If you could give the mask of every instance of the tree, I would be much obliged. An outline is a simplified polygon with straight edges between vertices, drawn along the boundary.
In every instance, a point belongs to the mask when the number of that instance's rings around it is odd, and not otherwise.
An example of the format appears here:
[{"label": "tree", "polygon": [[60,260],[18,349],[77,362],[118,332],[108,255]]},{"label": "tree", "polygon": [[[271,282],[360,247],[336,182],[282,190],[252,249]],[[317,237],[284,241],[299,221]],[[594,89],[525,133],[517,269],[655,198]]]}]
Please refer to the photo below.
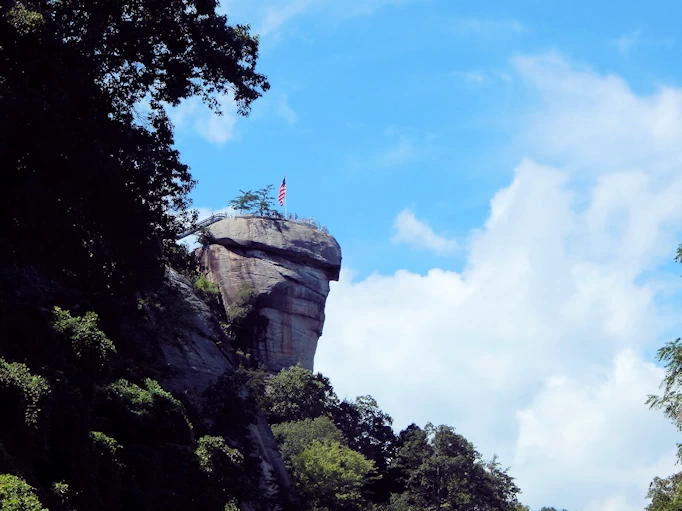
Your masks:
[{"label": "tree", "polygon": [[18,477],[8,474],[0,474],[0,508],[4,511],[47,511],[42,506],[32,487],[23,480]]},{"label": "tree", "polygon": [[273,204],[274,198],[269,195],[274,185],[270,184],[263,188],[256,191],[255,194],[257,198],[255,206],[261,217],[269,213],[273,210]]},{"label": "tree", "polygon": [[679,511],[682,507],[682,477],[682,472],[681,472],[664,479],[656,477],[651,483],[646,498],[651,499],[651,503],[647,506],[646,511]]},{"label": "tree", "polygon": [[[248,115],[251,103],[270,87],[265,77],[255,71],[259,40],[250,34],[248,25],[228,26],[226,16],[216,13],[217,0],[119,0],[111,2],[60,2],[49,0],[1,0],[0,11],[0,263],[31,265],[58,279],[88,284],[90,292],[117,296],[118,301],[140,289],[155,286],[161,281],[168,247],[175,243],[175,237],[191,220],[188,195],[195,183],[173,146],[173,127],[165,110],[187,98],[198,97],[220,115],[219,97],[231,97],[242,115]],[[68,250],[46,250],[46,247],[68,247]]]},{"label": "tree", "polygon": [[241,195],[239,195],[233,199],[228,202],[228,206],[232,207],[240,212],[240,214],[246,212],[248,213],[253,212],[256,207],[258,199],[258,196],[250,190],[246,191],[240,190]]},{"label": "tree", "polygon": [[392,428],[392,418],[380,409],[375,399],[368,395],[357,397],[355,401],[343,401],[334,410],[333,415],[336,423],[348,440],[349,446],[375,462],[378,468],[386,468],[394,455],[396,438]]},{"label": "tree", "polygon": [[[682,432],[682,392],[679,391],[682,386],[682,349],[681,338],[668,343],[657,351],[657,361],[665,363],[666,373],[664,378],[660,386],[664,391],[662,396],[650,395],[645,403],[652,409],[660,409]],[[682,460],[682,450],[679,450],[678,455]]]},{"label": "tree", "polygon": [[392,427],[392,418],[380,409],[375,399],[368,395],[357,397],[355,401],[350,402],[345,400],[333,409],[333,416],[337,425],[348,440],[348,447],[362,454],[368,459],[374,462],[375,466],[382,477],[366,489],[367,496],[375,502],[386,502],[390,496],[393,481],[387,476],[387,469],[396,452],[396,437]]},{"label": "tree", "polygon": [[242,213],[256,213],[261,216],[265,216],[273,210],[273,204],[274,198],[269,195],[274,185],[269,184],[264,188],[254,191],[249,190],[247,191],[240,190],[240,195],[229,201],[228,205]]},{"label": "tree", "polygon": [[333,407],[337,404],[338,400],[328,379],[319,373],[314,374],[298,365],[281,371],[269,380],[266,396],[268,403],[266,415],[270,424],[295,421],[306,419],[314,419],[322,415],[330,415]]},{"label": "tree", "polygon": [[374,467],[372,462],[366,459],[360,454],[337,442],[328,442],[324,443],[315,440],[303,452],[293,458],[293,475],[300,493],[310,510],[346,511],[361,510],[363,501],[360,490],[365,485],[371,480],[374,474]]},{"label": "tree", "polygon": [[406,490],[399,499],[401,503],[419,507],[436,509],[445,508],[467,511],[516,511],[518,489],[506,470],[501,470],[495,459],[490,462],[484,462],[471,443],[448,426],[435,426],[428,424],[424,431],[413,425],[399,435],[401,446],[393,466],[401,472],[401,480]]},{"label": "tree", "polygon": [[323,443],[331,443],[336,442],[344,445],[346,441],[343,434],[328,417],[322,416],[315,419],[305,419],[300,421],[288,422],[283,423],[272,426],[273,433],[278,443],[280,452],[284,461],[290,466],[294,458],[302,453],[314,440]]}]

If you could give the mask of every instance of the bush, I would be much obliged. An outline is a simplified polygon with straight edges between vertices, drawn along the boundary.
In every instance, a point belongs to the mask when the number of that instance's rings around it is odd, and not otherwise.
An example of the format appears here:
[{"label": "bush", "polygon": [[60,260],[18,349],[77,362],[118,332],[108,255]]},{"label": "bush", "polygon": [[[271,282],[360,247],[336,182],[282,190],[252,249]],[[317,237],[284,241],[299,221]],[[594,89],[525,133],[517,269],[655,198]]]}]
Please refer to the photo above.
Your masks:
[{"label": "bush", "polygon": [[293,459],[293,475],[299,490],[310,509],[329,509],[360,510],[364,502],[361,493],[362,487],[373,480],[375,476],[374,464],[363,456],[338,442],[321,442],[314,440],[307,448]]},{"label": "bush", "polygon": [[238,289],[237,293],[233,301],[229,304],[228,309],[227,318],[229,322],[235,324],[244,322],[252,311],[258,294],[256,290],[247,284],[242,284]]},{"label": "bush", "polygon": [[265,373],[261,370],[256,371],[248,370],[240,366],[236,370],[223,374],[214,385],[208,388],[203,395],[204,400],[202,408],[213,423],[211,430],[214,434],[226,436],[232,439],[243,439],[248,437],[248,425],[255,424],[260,402],[263,398]]},{"label": "bush", "polygon": [[218,286],[215,282],[210,281],[205,275],[201,274],[196,278],[194,282],[194,286],[197,291],[201,293],[205,293],[211,295],[220,295],[220,290]]},{"label": "bush", "polygon": [[1,399],[5,410],[12,410],[17,403],[24,414],[24,421],[27,426],[36,427],[41,409],[41,404],[50,391],[49,385],[44,377],[32,374],[26,365],[19,363],[9,363],[0,356],[0,397],[8,399]]},{"label": "bush", "polygon": [[54,306],[53,313],[53,328],[69,341],[70,354],[73,364],[92,372],[98,372],[107,366],[111,358],[116,352],[115,346],[98,327],[98,315],[91,311],[80,317],[71,316],[70,312]]},{"label": "bush", "polygon": [[162,388],[157,381],[148,378],[143,381],[143,386],[139,386],[124,379],[119,379],[105,388],[100,404],[100,413],[111,420],[113,436],[125,443],[134,442],[147,442],[153,445],[169,442],[187,445],[192,442],[192,426],[189,421],[183,404]]},{"label": "bush", "polygon": [[289,422],[273,425],[272,430],[274,436],[278,443],[280,452],[285,463],[290,466],[293,459],[304,451],[315,440],[324,443],[336,442],[342,444],[346,443],[343,433],[339,430],[330,418],[322,416],[313,420],[307,419],[301,421]]},{"label": "bush", "polygon": [[118,455],[122,447],[115,439],[99,431],[92,431],[90,435],[91,440],[99,456],[105,456],[115,462],[118,462]]},{"label": "bush", "polygon": [[203,436],[199,440],[196,452],[202,471],[211,477],[217,479],[234,477],[239,472],[239,468],[243,460],[243,456],[237,449],[231,448],[223,437],[207,436]]},{"label": "bush", "polygon": [[68,484],[63,482],[54,482],[51,489],[53,494],[60,503],[65,509],[70,509],[69,500],[72,492],[71,491]]},{"label": "bush", "polygon": [[0,510],[5,511],[47,511],[42,506],[33,488],[22,479],[10,474],[0,474]]},{"label": "bush", "polygon": [[282,370],[268,381],[266,396],[267,404],[266,414],[269,424],[296,421],[306,419],[314,419],[322,415],[330,415],[337,404],[338,400],[328,379],[319,373],[315,374],[299,365]]},{"label": "bush", "polygon": [[198,295],[211,309],[219,318],[223,318],[225,313],[222,303],[222,298],[219,287],[216,283],[208,279],[204,274],[200,274],[194,281],[194,287]]},{"label": "bush", "polygon": [[210,436],[204,436],[199,439],[198,446],[195,452],[202,471],[208,479],[215,495],[222,497],[222,502],[227,502],[226,509],[233,509],[229,505],[234,505],[238,501],[243,501],[257,502],[262,500],[263,496],[259,486],[260,472],[260,460],[250,455],[246,455],[238,450],[230,446],[224,437]]}]

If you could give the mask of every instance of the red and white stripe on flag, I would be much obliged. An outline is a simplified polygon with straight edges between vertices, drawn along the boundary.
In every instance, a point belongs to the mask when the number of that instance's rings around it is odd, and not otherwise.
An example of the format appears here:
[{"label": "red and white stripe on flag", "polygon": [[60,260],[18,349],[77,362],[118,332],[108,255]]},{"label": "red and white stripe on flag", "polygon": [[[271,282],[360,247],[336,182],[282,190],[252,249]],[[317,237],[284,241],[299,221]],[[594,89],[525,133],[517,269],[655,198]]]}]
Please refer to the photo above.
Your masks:
[{"label": "red and white stripe on flag", "polygon": [[284,177],[279,189],[279,194],[278,199],[280,206],[284,206],[284,200],[286,193],[286,177]]}]

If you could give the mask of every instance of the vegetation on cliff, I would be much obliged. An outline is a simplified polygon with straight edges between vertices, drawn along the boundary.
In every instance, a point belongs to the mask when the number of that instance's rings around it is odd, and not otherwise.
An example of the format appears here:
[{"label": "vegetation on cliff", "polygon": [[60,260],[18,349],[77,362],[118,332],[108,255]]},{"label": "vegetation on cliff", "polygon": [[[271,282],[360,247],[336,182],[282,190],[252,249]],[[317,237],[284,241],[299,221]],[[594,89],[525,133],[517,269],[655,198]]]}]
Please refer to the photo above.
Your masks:
[{"label": "vegetation on cliff", "polygon": [[[221,320],[225,340],[235,350],[246,349],[254,328],[253,293],[245,288],[226,308],[215,285],[195,271],[195,261],[173,241],[191,220],[188,194],[195,182],[173,146],[173,128],[164,109],[194,95],[218,111],[218,96],[229,95],[243,114],[270,85],[255,69],[259,43],[246,26],[227,24],[227,18],[216,13],[216,0],[126,0],[70,2],[47,0],[0,0],[0,352],[0,509],[8,511],[233,510],[246,503],[259,510],[286,503],[263,495],[261,463],[249,428],[265,414],[302,500],[298,508],[318,511],[447,509],[472,511],[528,509],[518,503],[519,487],[494,458],[486,462],[471,443],[449,426],[411,425],[396,434],[391,419],[370,395],[339,401],[328,378],[294,366],[270,378],[245,351],[240,368],[223,375],[196,401],[169,391],[160,383],[167,374],[157,351],[160,338],[174,338],[184,304],[163,281],[168,263],[192,279],[198,294]],[[663,396],[650,401],[679,424],[681,345],[674,342],[660,352],[668,367]],[[650,511],[679,509],[680,474],[652,483]],[[235,207],[266,213],[272,201],[269,187],[238,197]]]},{"label": "vegetation on cliff", "polygon": [[[177,106],[185,98],[198,97],[219,113],[219,96],[231,97],[242,114],[248,114],[251,103],[270,87],[265,77],[255,71],[259,42],[244,25],[230,26],[225,15],[216,14],[216,0],[122,0],[107,2],[59,2],[48,0],[2,0],[0,7],[0,161],[0,256],[3,264],[23,264],[41,269],[57,280],[73,282],[95,294],[129,299],[138,291],[160,285],[165,261],[172,257],[175,236],[190,220],[188,193],[195,184],[173,145],[173,127],[166,113],[167,105]],[[69,246],[69,250],[44,250],[56,246]]]}]

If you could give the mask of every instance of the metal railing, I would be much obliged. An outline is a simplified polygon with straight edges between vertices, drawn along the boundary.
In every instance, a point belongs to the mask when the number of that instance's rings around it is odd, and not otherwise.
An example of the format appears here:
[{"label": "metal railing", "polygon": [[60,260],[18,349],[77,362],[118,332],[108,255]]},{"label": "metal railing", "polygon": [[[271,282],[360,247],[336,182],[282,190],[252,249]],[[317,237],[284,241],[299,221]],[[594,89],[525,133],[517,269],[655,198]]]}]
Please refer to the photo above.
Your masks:
[{"label": "metal railing", "polygon": [[233,214],[221,213],[216,213],[203,220],[197,222],[195,226],[180,233],[175,239],[179,240],[196,233],[218,221],[228,218],[264,218],[284,220],[290,221],[301,224],[308,225],[326,234],[330,234],[328,230],[324,225],[319,224],[311,217],[306,218],[304,217],[298,218],[297,214],[289,214],[285,217],[278,213],[274,215],[241,214],[237,213]]}]

